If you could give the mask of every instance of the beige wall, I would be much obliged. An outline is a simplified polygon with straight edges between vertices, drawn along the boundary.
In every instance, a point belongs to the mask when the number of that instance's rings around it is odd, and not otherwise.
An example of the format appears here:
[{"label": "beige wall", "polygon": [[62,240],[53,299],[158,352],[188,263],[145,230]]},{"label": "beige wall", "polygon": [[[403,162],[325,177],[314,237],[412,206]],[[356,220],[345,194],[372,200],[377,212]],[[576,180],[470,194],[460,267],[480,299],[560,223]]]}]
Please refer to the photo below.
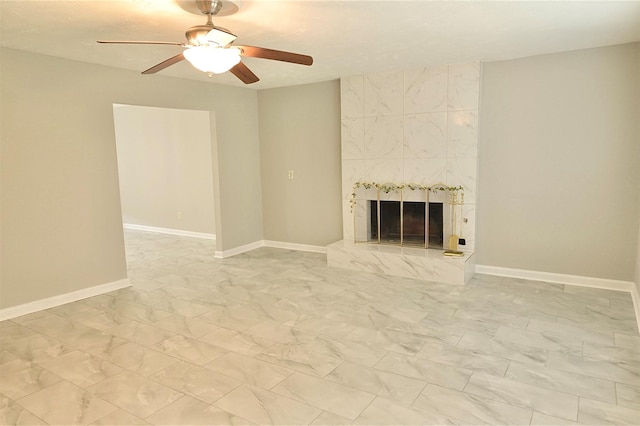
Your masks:
[{"label": "beige wall", "polygon": [[483,64],[479,149],[480,155],[477,239],[478,264],[483,265],[632,281],[638,244],[639,206],[639,148],[638,111],[640,98],[638,44],[630,44]]},{"label": "beige wall", "polygon": [[[262,161],[262,184],[264,219],[264,239],[310,245],[324,246],[342,238],[340,150],[340,93],[339,80],[327,82],[259,91],[260,142]],[[293,171],[293,179],[288,179],[289,170]]]},{"label": "beige wall", "polygon": [[210,124],[208,111],[201,111],[121,105],[114,105],[114,117],[123,223],[215,234],[214,201]]},{"label": "beige wall", "polygon": [[[0,50],[1,165],[0,309],[125,278],[126,272],[122,236],[112,103],[210,111],[213,157],[213,180],[218,250],[227,250],[263,239],[322,246],[341,238],[339,85],[337,81],[261,91],[154,76],[5,49]],[[480,264],[633,281],[635,260],[640,266],[638,141],[639,47],[635,44],[484,64],[480,114],[477,249]],[[294,180],[287,180],[287,170],[294,170]]]},{"label": "beige wall", "polygon": [[257,94],[254,90],[169,78],[160,75],[142,76],[138,73],[5,49],[0,50],[1,161],[2,209],[0,309],[126,278],[118,184],[112,105],[115,103],[210,111],[211,127],[218,138],[212,138],[214,154],[220,161],[214,165],[214,186],[216,193],[218,250],[225,250],[262,239]]}]

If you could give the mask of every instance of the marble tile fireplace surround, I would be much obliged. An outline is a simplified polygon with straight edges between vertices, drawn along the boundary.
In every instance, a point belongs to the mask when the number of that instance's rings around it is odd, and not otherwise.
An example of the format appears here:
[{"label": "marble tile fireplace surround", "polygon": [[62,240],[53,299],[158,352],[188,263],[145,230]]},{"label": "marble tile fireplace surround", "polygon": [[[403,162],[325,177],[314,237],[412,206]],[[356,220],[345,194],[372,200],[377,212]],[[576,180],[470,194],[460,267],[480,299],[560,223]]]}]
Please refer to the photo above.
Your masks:
[{"label": "marble tile fireplace surround", "polygon": [[[327,246],[328,265],[339,267],[454,284],[463,284],[471,278],[475,265],[475,210],[478,155],[477,144],[477,127],[479,111],[479,87],[481,67],[479,63],[444,65],[409,70],[353,76],[341,79],[342,172],[343,202],[343,240]],[[442,248],[447,248],[451,217],[446,202],[442,206],[443,247],[424,249],[404,240],[402,246],[394,243],[393,238],[385,244],[378,244],[377,236],[371,242],[371,200],[376,200],[375,189],[354,189],[355,182],[375,182],[384,184],[433,186],[439,184],[451,187],[463,186],[464,190],[464,205],[458,206],[456,231],[464,237],[466,245],[458,247],[466,253],[462,258],[444,257]],[[406,202],[426,203],[424,191],[404,191],[400,194],[395,190],[380,196],[380,201],[398,201],[400,196]],[[443,202],[430,197],[429,202]]]}]

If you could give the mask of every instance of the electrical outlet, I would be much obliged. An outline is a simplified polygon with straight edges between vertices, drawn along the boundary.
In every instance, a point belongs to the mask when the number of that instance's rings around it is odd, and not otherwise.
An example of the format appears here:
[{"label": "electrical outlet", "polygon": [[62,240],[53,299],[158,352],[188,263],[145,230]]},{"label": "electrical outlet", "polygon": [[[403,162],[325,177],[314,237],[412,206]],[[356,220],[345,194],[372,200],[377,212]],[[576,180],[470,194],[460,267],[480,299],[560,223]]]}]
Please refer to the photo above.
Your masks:
[{"label": "electrical outlet", "polygon": [[292,179],[294,178],[294,174],[293,170],[289,170],[288,173],[288,179]]},{"label": "electrical outlet", "polygon": [[466,245],[466,239],[462,238],[459,238],[458,243],[460,245]]},{"label": "electrical outlet", "polygon": [[182,218],[182,211],[178,211],[177,214],[178,220],[181,220]]}]

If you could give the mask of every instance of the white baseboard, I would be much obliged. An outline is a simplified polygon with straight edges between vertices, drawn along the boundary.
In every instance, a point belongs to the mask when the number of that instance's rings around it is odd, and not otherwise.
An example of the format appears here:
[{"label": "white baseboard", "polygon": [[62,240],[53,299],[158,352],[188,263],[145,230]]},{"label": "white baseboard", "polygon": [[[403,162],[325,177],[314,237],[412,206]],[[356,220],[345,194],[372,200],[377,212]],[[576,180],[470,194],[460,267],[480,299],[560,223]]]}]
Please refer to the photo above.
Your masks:
[{"label": "white baseboard", "polygon": [[143,225],[131,224],[127,224],[123,223],[123,228],[125,229],[143,231],[157,233],[190,237],[215,240],[217,236],[214,234],[189,231],[175,229],[155,227]]},{"label": "white baseboard", "polygon": [[24,304],[6,308],[0,310],[0,321],[2,321],[35,312],[51,308],[106,293],[131,286],[129,279],[128,278],[87,288],[43,299],[38,300]]},{"label": "white baseboard", "polygon": [[635,284],[632,287],[631,294],[635,312],[637,323],[638,329],[640,332],[640,294],[639,292],[640,282]]},{"label": "white baseboard", "polygon": [[264,242],[262,240],[251,243],[230,249],[221,251],[216,251],[214,255],[215,258],[226,258],[251,251],[264,246]]},{"label": "white baseboard", "polygon": [[214,255],[215,258],[226,258],[247,252],[263,247],[269,247],[283,249],[320,253],[326,254],[327,251],[326,247],[293,243],[268,240],[260,240],[248,244],[231,249],[222,251],[216,251]]},{"label": "white baseboard", "polygon": [[310,252],[327,254],[327,247],[294,243],[276,241],[268,240],[264,240],[264,246],[269,247],[284,249],[292,250]]},{"label": "white baseboard", "polygon": [[481,265],[476,265],[476,273],[539,281],[603,289],[619,291],[631,292],[634,286],[633,282],[598,278],[536,271]]}]

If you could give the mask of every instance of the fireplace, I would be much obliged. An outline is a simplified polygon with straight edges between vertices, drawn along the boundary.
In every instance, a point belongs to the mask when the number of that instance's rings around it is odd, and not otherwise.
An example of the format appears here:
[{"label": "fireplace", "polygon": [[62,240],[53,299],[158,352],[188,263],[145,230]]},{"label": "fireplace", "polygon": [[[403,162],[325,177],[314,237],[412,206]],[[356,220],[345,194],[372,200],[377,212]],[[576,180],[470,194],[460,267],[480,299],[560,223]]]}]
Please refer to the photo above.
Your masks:
[{"label": "fireplace", "polygon": [[347,232],[351,226],[352,238],[336,242],[327,247],[327,262],[331,266],[423,280],[462,285],[471,278],[475,269],[475,256],[473,251],[465,251],[461,257],[446,256],[447,252],[453,253],[458,248],[450,248],[456,238],[450,238],[462,232],[461,224],[466,222],[461,208],[464,204],[464,188],[460,186],[453,187],[441,183],[429,186],[419,183],[382,183],[359,181],[354,184],[348,204],[351,217],[344,224]]},{"label": "fireplace", "polygon": [[443,203],[433,202],[396,201],[376,200],[369,200],[368,207],[369,213],[369,240],[385,244],[390,244],[444,249],[444,226]]}]

